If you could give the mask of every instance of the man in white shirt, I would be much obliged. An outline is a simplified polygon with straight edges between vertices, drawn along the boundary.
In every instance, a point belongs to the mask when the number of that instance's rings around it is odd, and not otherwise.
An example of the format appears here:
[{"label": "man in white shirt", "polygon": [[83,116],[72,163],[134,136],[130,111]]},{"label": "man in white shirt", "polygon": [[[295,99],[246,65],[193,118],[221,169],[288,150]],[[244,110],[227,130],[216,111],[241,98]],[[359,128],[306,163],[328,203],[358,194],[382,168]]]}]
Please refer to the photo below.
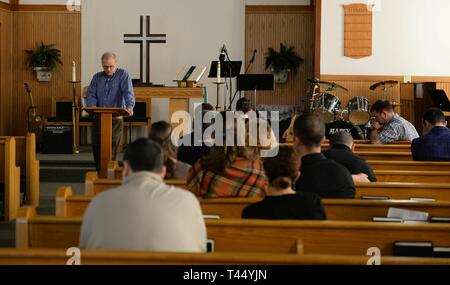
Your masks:
[{"label": "man in white shirt", "polygon": [[163,179],[165,172],[162,149],[157,143],[147,139],[139,139],[128,146],[124,156],[123,182],[120,187],[103,192],[94,198],[85,213],[81,229],[79,247],[89,249],[106,249],[174,252],[206,252],[206,228],[199,203],[195,196],[188,191],[164,184]]}]

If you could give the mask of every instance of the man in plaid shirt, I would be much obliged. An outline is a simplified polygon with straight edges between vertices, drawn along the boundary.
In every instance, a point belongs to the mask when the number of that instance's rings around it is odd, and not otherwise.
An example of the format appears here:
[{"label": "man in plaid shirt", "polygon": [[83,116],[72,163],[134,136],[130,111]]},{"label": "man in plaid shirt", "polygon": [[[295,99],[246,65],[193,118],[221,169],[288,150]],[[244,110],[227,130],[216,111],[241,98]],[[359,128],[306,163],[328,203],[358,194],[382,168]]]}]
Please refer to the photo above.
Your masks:
[{"label": "man in plaid shirt", "polygon": [[375,117],[375,121],[372,125],[372,131],[370,135],[370,139],[372,143],[377,144],[386,144],[391,143],[397,141],[411,141],[419,136],[414,126],[408,121],[397,114],[395,114],[392,106],[390,102],[386,101],[378,100],[372,105],[371,110],[372,115]]}]

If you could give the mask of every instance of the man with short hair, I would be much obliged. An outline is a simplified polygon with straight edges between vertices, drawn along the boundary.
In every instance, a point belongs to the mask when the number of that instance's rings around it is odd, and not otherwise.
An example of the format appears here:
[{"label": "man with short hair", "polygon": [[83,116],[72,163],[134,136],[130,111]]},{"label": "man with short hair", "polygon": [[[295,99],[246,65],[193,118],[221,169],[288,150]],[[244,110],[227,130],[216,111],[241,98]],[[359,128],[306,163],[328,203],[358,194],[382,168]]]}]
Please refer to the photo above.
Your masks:
[{"label": "man with short hair", "polygon": [[447,123],[443,112],[437,108],[429,108],[424,114],[422,123],[423,125],[423,136],[412,141],[411,149],[414,161],[450,161],[450,131],[447,127]]},{"label": "man with short hair", "polygon": [[300,115],[295,121],[294,126],[294,144],[298,151],[301,158],[301,166],[300,170],[301,174],[295,185],[297,191],[313,192],[324,198],[354,198],[355,194],[355,188],[352,176],[346,168],[334,161],[326,158],[321,152],[321,145],[325,138],[325,125],[323,119],[313,114]]},{"label": "man with short hair", "polygon": [[176,252],[206,252],[206,229],[199,202],[193,194],[188,191],[167,185],[162,181],[165,174],[163,151],[156,142],[143,138],[130,144],[125,151],[123,167],[123,180],[121,186],[98,194],[89,205],[84,215],[80,237],[80,248],[97,249],[131,250]]},{"label": "man with short hair", "polygon": [[[117,68],[117,57],[114,53],[108,52],[103,54],[101,59],[103,71],[95,74],[87,91],[86,102],[86,107],[103,107],[126,108],[131,116],[133,115],[133,109],[135,105],[135,98],[131,78],[125,69]],[[100,170],[100,116],[94,116],[91,130],[92,134],[92,145],[95,165],[97,170]],[[123,117],[114,117],[112,127],[112,160],[116,159],[117,154],[123,131]]]},{"label": "man with short hair", "polygon": [[398,141],[411,141],[419,136],[414,126],[408,121],[397,114],[395,114],[391,103],[388,101],[377,100],[372,106],[370,111],[375,118],[375,120],[372,125],[372,130],[370,134],[370,139],[373,144],[386,144]]},{"label": "man with short hair", "polygon": [[352,175],[362,173],[366,174],[368,178],[371,182],[375,182],[377,180],[374,173],[372,169],[365,159],[353,153],[355,146],[352,135],[348,132],[342,131],[335,134],[330,137],[330,149],[322,151],[322,152],[326,157],[335,161],[347,168]]}]

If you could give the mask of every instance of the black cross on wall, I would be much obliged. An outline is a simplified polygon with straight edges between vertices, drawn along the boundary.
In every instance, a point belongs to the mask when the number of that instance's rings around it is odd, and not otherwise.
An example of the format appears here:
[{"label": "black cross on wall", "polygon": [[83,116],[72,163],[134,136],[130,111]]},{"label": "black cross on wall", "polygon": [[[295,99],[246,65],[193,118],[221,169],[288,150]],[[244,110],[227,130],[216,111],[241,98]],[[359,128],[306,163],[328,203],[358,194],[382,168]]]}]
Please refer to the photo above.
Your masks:
[{"label": "black cross on wall", "polygon": [[[166,34],[150,34],[150,16],[145,16],[145,24],[144,21],[144,16],[140,16],[140,34],[124,34],[124,43],[131,43],[140,45],[140,79],[139,77],[141,83],[150,83],[150,43],[166,43]],[[145,64],[145,69],[143,68]]]}]

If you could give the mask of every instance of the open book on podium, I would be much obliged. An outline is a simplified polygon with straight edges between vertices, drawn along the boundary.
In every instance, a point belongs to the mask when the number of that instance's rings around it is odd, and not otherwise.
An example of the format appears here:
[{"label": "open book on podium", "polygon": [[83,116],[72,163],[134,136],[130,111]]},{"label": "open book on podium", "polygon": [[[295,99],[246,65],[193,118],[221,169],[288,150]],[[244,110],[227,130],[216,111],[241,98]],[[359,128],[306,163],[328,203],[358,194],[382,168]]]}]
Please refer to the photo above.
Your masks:
[{"label": "open book on podium", "polygon": [[204,74],[206,70],[206,67],[192,66],[188,67],[186,67],[182,68],[173,81],[177,82],[179,87],[202,87],[202,86],[198,84],[201,78]]}]

